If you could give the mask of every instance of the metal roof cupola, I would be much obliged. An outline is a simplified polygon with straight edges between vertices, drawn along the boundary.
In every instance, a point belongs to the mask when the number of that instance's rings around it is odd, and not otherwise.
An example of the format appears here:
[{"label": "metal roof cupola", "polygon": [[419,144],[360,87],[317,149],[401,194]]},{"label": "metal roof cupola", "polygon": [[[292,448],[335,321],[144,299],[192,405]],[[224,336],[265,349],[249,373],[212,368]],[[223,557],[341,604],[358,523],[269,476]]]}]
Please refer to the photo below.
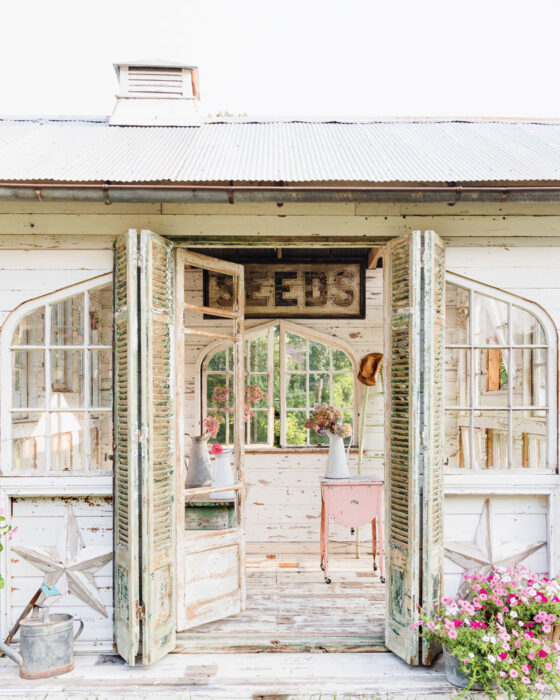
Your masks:
[{"label": "metal roof cupola", "polygon": [[114,64],[119,84],[115,107],[109,121],[111,126],[162,126],[169,127],[200,126],[199,102],[200,96],[197,67],[163,60],[122,62]]}]

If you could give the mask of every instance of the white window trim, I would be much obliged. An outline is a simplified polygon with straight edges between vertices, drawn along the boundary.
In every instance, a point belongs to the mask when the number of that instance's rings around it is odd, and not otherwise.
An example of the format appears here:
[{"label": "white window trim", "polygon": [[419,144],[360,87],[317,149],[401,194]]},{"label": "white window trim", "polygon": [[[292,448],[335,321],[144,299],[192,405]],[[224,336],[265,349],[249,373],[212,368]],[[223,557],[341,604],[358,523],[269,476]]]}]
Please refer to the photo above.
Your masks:
[{"label": "white window trim", "polygon": [[[68,477],[70,472],[41,472],[36,475],[24,474],[20,476],[12,472],[12,444],[11,405],[12,387],[11,362],[12,340],[17,327],[23,318],[37,309],[42,307],[65,299],[70,296],[82,293],[111,282],[113,277],[112,273],[106,273],[88,279],[76,284],[69,285],[54,292],[31,299],[21,304],[9,314],[0,328],[0,385],[2,393],[2,399],[0,403],[0,475],[21,478],[31,477],[44,479],[46,475],[50,477],[61,478]],[[99,477],[107,477],[107,470],[81,471],[72,472],[72,476],[83,475]],[[86,362],[84,384],[85,390],[89,391],[88,380],[89,370]],[[49,339],[45,337],[45,349],[49,344]],[[85,327],[87,332],[88,327],[87,318],[85,318]],[[84,340],[84,347],[87,341],[87,336]]]},{"label": "white window trim", "polygon": [[[362,385],[357,381],[358,361],[354,349],[345,341],[339,338],[291,321],[280,319],[273,319],[265,323],[245,329],[245,340],[260,336],[269,329],[278,326],[281,334],[292,332],[308,339],[328,345],[334,349],[338,349],[346,353],[352,362],[354,377],[354,396],[353,419],[354,433],[352,437],[352,445],[357,444],[357,438],[356,431],[359,424],[359,414],[358,407],[362,405]],[[199,353],[195,366],[195,397],[199,396],[201,400],[196,402],[195,415],[199,425],[201,425],[204,400],[202,371],[204,360],[217,350],[227,346],[223,341],[216,341],[203,348]],[[280,348],[280,403],[285,406],[285,359],[282,355],[282,342]],[[265,450],[270,449],[270,445],[246,445],[246,448],[253,450]],[[285,419],[281,412],[281,441],[285,443]],[[306,446],[282,446],[277,450],[297,450],[306,449]]]},{"label": "white window trim", "polygon": [[[497,288],[450,271],[446,271],[445,281],[467,290],[489,296],[509,304],[513,304],[535,316],[543,327],[548,348],[547,385],[547,403],[548,407],[547,422],[547,470],[524,469],[492,470],[478,470],[466,469],[449,471],[446,476],[454,474],[474,474],[479,478],[485,478],[491,474],[530,474],[532,478],[550,476],[558,473],[559,454],[558,429],[558,331],[554,322],[549,313],[538,303],[528,300],[514,293]],[[473,341],[471,333],[469,344]],[[473,380],[471,367],[471,382]]]}]

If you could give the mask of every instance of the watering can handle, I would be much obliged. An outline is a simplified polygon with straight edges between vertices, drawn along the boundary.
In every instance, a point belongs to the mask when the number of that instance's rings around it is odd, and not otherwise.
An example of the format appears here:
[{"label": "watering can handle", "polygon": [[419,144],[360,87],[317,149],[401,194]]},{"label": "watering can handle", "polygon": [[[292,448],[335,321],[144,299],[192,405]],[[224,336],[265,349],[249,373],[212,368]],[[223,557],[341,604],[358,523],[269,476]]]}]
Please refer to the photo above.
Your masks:
[{"label": "watering can handle", "polygon": [[74,634],[73,641],[74,641],[80,636],[84,628],[84,624],[82,620],[80,619],[75,619],[74,622],[78,622],[79,623],[79,627],[78,631]]}]

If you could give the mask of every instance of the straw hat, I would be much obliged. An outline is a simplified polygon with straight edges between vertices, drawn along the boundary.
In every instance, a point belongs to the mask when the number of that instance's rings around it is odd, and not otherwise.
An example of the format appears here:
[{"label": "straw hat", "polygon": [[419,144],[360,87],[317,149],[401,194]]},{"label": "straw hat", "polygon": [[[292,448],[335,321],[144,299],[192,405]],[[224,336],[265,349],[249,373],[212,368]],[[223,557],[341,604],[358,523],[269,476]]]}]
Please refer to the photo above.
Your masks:
[{"label": "straw hat", "polygon": [[363,384],[367,386],[375,386],[377,382],[377,376],[380,369],[383,357],[383,353],[369,353],[361,359],[358,376],[358,380]]}]

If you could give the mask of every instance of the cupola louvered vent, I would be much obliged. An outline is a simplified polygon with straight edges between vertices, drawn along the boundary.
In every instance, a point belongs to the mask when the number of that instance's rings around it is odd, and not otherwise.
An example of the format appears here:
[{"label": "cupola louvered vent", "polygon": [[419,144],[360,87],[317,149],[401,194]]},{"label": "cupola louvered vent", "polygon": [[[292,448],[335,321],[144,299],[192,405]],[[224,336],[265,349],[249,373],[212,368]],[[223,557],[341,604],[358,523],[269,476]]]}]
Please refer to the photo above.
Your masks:
[{"label": "cupola louvered vent", "polygon": [[199,95],[198,72],[197,67],[163,61],[137,61],[115,64],[119,85],[116,104],[110,119],[109,124],[117,126],[197,126],[201,124],[198,109]]},{"label": "cupola louvered vent", "polygon": [[[183,70],[179,69],[173,69],[142,67],[129,67],[128,74],[128,94],[133,95],[146,96],[157,95],[181,97],[185,96],[185,76]],[[192,98],[192,86],[188,95]]]}]

